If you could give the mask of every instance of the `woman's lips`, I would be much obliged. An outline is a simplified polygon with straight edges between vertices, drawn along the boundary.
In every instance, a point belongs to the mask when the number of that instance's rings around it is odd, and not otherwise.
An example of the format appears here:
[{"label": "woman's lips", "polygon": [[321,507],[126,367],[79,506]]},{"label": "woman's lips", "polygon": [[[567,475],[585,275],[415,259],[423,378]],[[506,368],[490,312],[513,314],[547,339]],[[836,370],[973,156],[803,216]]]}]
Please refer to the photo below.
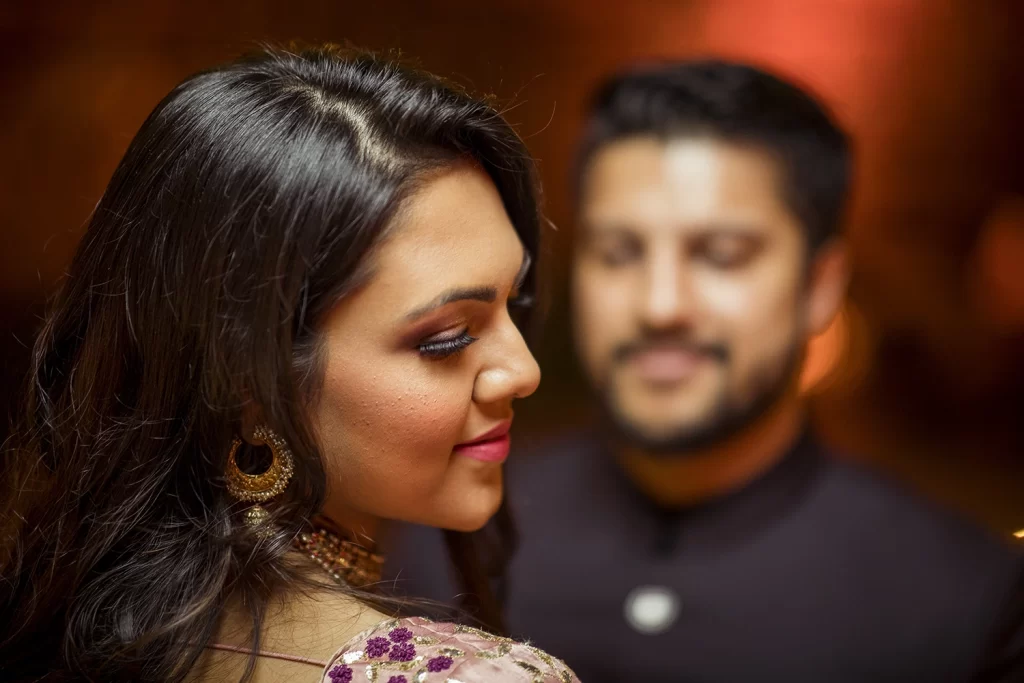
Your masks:
[{"label": "woman's lips", "polygon": [[510,440],[509,431],[512,421],[506,421],[472,441],[454,446],[454,453],[485,462],[502,462],[508,457],[510,450]]}]

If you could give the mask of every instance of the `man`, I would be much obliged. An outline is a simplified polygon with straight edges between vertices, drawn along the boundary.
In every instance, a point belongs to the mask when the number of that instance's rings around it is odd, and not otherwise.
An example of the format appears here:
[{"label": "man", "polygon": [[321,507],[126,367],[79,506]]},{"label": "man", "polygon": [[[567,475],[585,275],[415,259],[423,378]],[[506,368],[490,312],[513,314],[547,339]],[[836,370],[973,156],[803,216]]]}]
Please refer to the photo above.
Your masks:
[{"label": "man", "polygon": [[[506,610],[511,631],[564,658],[584,681],[805,682],[961,681],[976,673],[1022,564],[1013,549],[937,508],[930,507],[866,471],[833,457],[807,432],[796,382],[808,338],[825,329],[841,305],[847,282],[846,253],[839,229],[851,171],[847,138],[817,102],[790,84],[742,64],[701,62],[652,67],[615,77],[597,93],[581,148],[577,182],[579,229],[572,278],[575,333],[580,360],[607,412],[604,427],[568,436],[510,466],[509,497],[520,527],[521,544],[510,568]],[[409,591],[421,590],[432,578],[411,576]]]}]

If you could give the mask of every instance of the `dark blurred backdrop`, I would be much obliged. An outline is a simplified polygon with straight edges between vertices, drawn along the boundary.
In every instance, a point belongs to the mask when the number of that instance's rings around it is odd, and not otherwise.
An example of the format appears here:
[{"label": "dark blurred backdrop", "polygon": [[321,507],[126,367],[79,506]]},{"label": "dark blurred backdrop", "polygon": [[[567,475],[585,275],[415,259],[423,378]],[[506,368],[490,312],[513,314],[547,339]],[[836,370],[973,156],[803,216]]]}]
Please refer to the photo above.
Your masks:
[{"label": "dark blurred backdrop", "polygon": [[134,132],[157,101],[184,76],[259,45],[293,40],[347,42],[374,49],[398,49],[427,68],[499,98],[540,162],[552,230],[546,268],[553,286],[550,321],[538,351],[546,379],[539,396],[522,404],[520,425],[530,439],[587,418],[590,408],[574,362],[565,311],[565,274],[573,220],[568,195],[568,169],[586,95],[602,74],[639,59],[716,55],[752,60],[808,84],[826,99],[857,139],[858,171],[849,228],[856,266],[849,306],[832,330],[812,344],[806,377],[814,420],[828,439],[1002,531],[1024,527],[1024,83],[1024,2],[1015,0],[655,0],[630,4],[611,0],[408,0],[288,2],[261,0],[139,2],[135,0],[7,2],[0,3],[0,352],[5,413],[11,407],[46,296],[58,282],[97,200]]}]

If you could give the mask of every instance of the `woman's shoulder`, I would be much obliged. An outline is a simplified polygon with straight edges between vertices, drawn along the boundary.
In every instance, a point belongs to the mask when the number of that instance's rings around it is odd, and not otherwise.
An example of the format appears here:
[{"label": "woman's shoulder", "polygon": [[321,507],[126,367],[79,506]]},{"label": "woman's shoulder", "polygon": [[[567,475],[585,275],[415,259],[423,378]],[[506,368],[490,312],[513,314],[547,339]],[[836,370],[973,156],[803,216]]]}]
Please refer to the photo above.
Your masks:
[{"label": "woman's shoulder", "polygon": [[321,678],[322,683],[424,683],[454,681],[465,683],[512,683],[522,681],[533,683],[578,683],[578,679],[564,663],[543,651],[528,644],[497,636],[475,628],[447,622],[435,622],[424,618],[389,619],[356,636],[335,654],[325,668]]}]

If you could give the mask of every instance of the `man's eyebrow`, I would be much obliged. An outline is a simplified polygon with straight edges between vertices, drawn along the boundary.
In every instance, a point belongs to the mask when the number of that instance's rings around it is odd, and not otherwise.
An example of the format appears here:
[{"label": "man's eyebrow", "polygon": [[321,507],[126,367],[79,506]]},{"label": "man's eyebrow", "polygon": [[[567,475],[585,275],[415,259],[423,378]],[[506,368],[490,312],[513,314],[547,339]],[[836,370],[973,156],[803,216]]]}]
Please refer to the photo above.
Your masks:
[{"label": "man's eyebrow", "polygon": [[593,221],[581,220],[579,224],[579,232],[582,236],[589,237],[615,236],[628,235],[634,235],[640,232],[635,226],[627,222],[618,220],[606,221]]}]

